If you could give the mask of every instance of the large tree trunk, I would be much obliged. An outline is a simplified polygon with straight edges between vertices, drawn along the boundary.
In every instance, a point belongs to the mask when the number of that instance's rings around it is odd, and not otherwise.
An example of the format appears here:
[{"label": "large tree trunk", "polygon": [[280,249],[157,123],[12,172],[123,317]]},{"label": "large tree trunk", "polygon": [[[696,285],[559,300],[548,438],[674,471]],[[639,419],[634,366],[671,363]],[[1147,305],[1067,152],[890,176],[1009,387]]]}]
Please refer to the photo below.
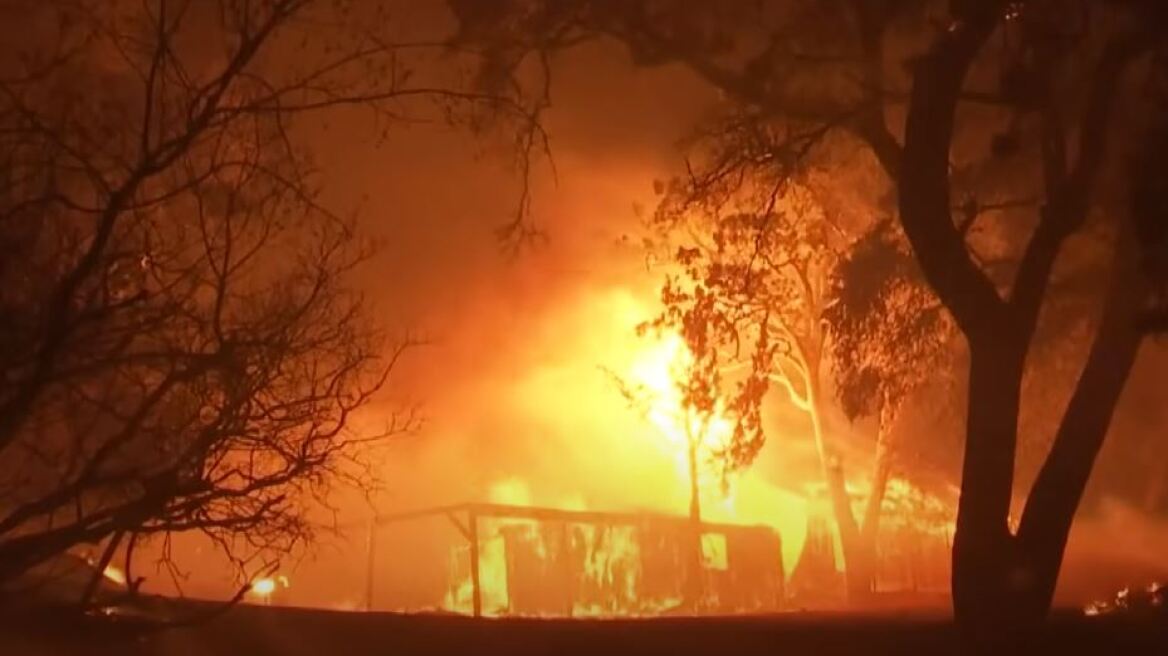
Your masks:
[{"label": "large tree trunk", "polygon": [[[828,471],[830,493],[834,515],[839,531],[844,564],[844,573],[849,604],[862,605],[869,600],[874,590],[874,585],[877,554],[875,537],[878,520],[866,520],[862,526],[856,520],[851,506],[842,466],[837,462],[831,464]],[[871,501],[878,496],[882,500],[887,480],[887,475],[881,480],[873,479],[873,490],[869,500],[869,512],[872,508]]]},{"label": "large tree trunk", "polygon": [[865,539],[874,543],[879,529],[880,520],[882,516],[882,507],[892,470],[892,449],[886,442],[887,434],[882,430],[877,440],[877,446],[869,495],[866,503],[861,532]]},{"label": "large tree trunk", "polygon": [[826,465],[828,491],[839,535],[844,564],[844,573],[847,590],[848,603],[860,603],[871,591],[870,580],[866,575],[867,568],[862,564],[869,560],[864,553],[859,528],[851,508],[850,498],[847,492],[842,466],[837,460]]},{"label": "large tree trunk", "polygon": [[1024,612],[1037,619],[1044,618],[1051,605],[1072,523],[1120,397],[1134,365],[1143,336],[1137,322],[1145,290],[1131,236],[1122,230],[1115,254],[1113,277],[1092,347],[1056,434],[1051,450],[1032,487],[1019,524],[1017,536],[1019,565],[1033,584],[1023,593]]},{"label": "large tree trunk", "polygon": [[806,407],[809,417],[817,453],[840,540],[848,598],[849,602],[857,601],[857,596],[866,597],[868,591],[864,582],[860,579],[863,575],[856,571],[856,567],[862,559],[861,553],[860,533],[852,510],[841,463],[837,455],[827,444],[823,429],[817,369],[811,369],[806,382]]},{"label": "large tree trunk", "polygon": [[838,457],[827,445],[822,427],[818,386],[813,383],[809,386],[808,411],[834,517],[840,538],[848,603],[862,604],[869,600],[873,589],[876,560],[876,533],[879,522],[879,514],[891,469],[890,453],[879,440],[870,493],[861,526],[857,521],[847,489],[843,466]]},{"label": "large tree trunk", "polygon": [[1113,278],[1092,348],[1059,427],[1051,449],[1028,496],[1016,536],[1010,533],[1008,522],[1010,508],[1023,350],[993,340],[971,341],[970,386],[965,460],[953,559],[953,594],[956,619],[982,644],[1022,637],[1044,620],[1050,608],[1072,522],[1125,383],[1134,364],[1142,337],[1136,322],[1143,291],[1130,243],[1123,235],[1115,253]]},{"label": "large tree trunk", "polygon": [[955,23],[917,63],[905,126],[905,137],[898,184],[901,223],[927,280],[952,315],[969,342],[970,362],[966,435],[961,491],[953,550],[952,589],[955,619],[976,634],[994,635],[1013,619],[1001,601],[1009,597],[1012,542],[1008,522],[1012,488],[1020,389],[1026,343],[1021,340],[997,291],[968,255],[963,235],[954,228],[950,199],[949,160],[957,102],[969,66],[998,23],[1005,1],[987,0],[983,2],[954,4]]},{"label": "large tree trunk", "polygon": [[1076,163],[1070,172],[1061,156],[1047,159],[1048,198],[1041,220],[1024,253],[1009,297],[1005,299],[969,256],[962,235],[953,226],[949,188],[949,156],[958,97],[970,65],[1003,16],[1005,0],[978,0],[951,4],[955,21],[917,63],[905,126],[905,140],[898,183],[901,222],[926,277],[968,339],[971,354],[965,456],[953,556],[952,589],[956,619],[975,642],[985,645],[1009,643],[1037,625],[1048,613],[1070,526],[1140,342],[1131,308],[1139,308],[1141,287],[1131,275],[1138,259],[1122,245],[1116,250],[1118,267],[1093,347],[1049,454],[1029,497],[1015,538],[1008,525],[1012,489],[1021,378],[1030,341],[1063,240],[1082,225],[1090,204],[1090,191],[1103,160],[1111,104],[1121,72],[1143,47],[1138,40],[1110,43],[1103,54],[1083,116]]},{"label": "large tree trunk", "polygon": [[1013,621],[1013,612],[1006,603],[1012,587],[1012,539],[1008,523],[1012,494],[1019,400],[1023,367],[1021,349],[1015,345],[988,339],[983,341],[971,341],[966,438],[960,495],[953,548],[952,591],[955,617],[960,624],[987,637],[998,633]]},{"label": "large tree trunk", "polygon": [[877,544],[883,503],[892,470],[892,450],[885,442],[887,435],[882,431],[878,438],[869,494],[865,504],[865,509],[860,530],[860,548],[858,553],[859,561],[855,563],[856,576],[862,578],[868,595],[875,591],[877,568],[879,554]]}]

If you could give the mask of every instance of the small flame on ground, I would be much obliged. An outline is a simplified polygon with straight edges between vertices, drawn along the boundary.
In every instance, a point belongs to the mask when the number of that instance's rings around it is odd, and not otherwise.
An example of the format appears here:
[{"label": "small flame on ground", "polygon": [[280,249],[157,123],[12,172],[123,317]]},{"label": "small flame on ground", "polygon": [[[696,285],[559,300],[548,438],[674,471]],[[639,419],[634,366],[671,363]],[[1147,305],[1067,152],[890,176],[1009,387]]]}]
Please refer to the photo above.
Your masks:
[{"label": "small flame on ground", "polygon": [[120,568],[109,564],[103,571],[103,575],[107,580],[120,585],[125,585],[127,581],[125,574]]},{"label": "small flame on ground", "polygon": [[279,587],[288,588],[290,585],[289,579],[283,575],[279,575],[275,577],[265,577],[254,580],[251,584],[250,592],[256,596],[265,597],[270,597]]},{"label": "small flame on ground", "polygon": [[262,596],[267,596],[271,594],[275,591],[276,585],[274,580],[269,578],[262,578],[253,582],[251,591],[256,594]]}]

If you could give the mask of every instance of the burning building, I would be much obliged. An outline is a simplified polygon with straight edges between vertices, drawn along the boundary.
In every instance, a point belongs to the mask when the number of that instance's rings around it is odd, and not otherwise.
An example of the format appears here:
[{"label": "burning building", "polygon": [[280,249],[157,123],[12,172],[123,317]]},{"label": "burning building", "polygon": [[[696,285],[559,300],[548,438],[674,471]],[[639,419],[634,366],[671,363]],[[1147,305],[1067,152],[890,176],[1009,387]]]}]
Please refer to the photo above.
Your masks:
[{"label": "burning building", "polygon": [[462,537],[448,545],[449,560],[441,577],[429,577],[429,603],[447,611],[490,616],[637,616],[674,613],[697,614],[753,613],[780,611],[786,598],[780,536],[770,527],[694,522],[688,518],[661,514],[576,511],[497,504],[464,504],[383,517],[377,525],[408,532],[410,522],[444,516]]},{"label": "burning building", "polygon": [[[352,605],[382,610],[454,612],[490,616],[634,616],[673,613],[757,613],[786,609],[836,607],[846,602],[837,522],[828,503],[813,443],[782,417],[771,417],[784,428],[758,464],[724,475],[715,457],[733,427],[719,405],[706,421],[690,422],[677,383],[690,360],[686,345],[676,334],[633,340],[627,328],[648,312],[632,294],[613,292],[576,303],[585,317],[612,317],[611,336],[594,323],[595,351],[556,347],[515,378],[499,382],[506,403],[483,409],[480,427],[469,424],[459,450],[439,450],[426,474],[443,483],[441,494],[416,496],[383,508],[375,527],[364,603],[352,599]],[[929,592],[945,588],[952,507],[934,483],[929,492],[894,474],[883,495],[873,586],[876,593]],[[871,491],[862,476],[865,453],[845,453],[855,475],[846,483],[853,507],[861,509]],[[639,391],[639,404],[629,411],[607,373]],[[437,489],[433,481],[415,479],[419,472],[401,468],[394,475],[417,481],[417,489]],[[595,361],[615,363],[598,372]],[[701,457],[689,458],[692,444]]]}]

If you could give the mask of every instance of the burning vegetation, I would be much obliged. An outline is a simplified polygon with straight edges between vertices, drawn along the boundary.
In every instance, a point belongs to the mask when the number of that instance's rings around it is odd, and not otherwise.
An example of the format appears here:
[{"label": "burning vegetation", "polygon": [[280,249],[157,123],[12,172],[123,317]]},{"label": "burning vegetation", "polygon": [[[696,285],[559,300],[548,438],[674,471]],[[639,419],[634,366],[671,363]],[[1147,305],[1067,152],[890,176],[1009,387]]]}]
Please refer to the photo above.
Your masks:
[{"label": "burning vegetation", "polygon": [[[702,417],[686,406],[685,387],[695,361],[684,340],[677,333],[633,332],[631,318],[645,310],[627,299],[631,312],[607,312],[626,331],[623,367],[608,366],[592,375],[603,383],[613,412],[622,413],[617,401],[625,400],[631,421],[608,441],[598,432],[587,447],[649,464],[637,478],[609,483],[629,492],[624,503],[590,504],[583,501],[596,482],[560,480],[558,496],[542,494],[539,471],[525,474],[523,462],[509,463],[513,473],[489,485],[487,501],[383,515],[375,522],[369,578],[378,582],[366,601],[368,607],[407,610],[435,609],[477,615],[604,617],[680,614],[764,613],[803,607],[837,606],[848,602],[844,559],[826,487],[815,467],[793,474],[787,485],[752,467],[727,468],[726,451],[735,433],[733,411],[721,400]],[[952,502],[896,473],[883,482],[881,531],[874,548],[869,595],[924,597],[944,592],[953,516]],[[414,554],[408,573],[381,544],[413,545],[409,533],[433,533],[425,548],[402,546]],[[852,481],[847,490],[850,506],[864,507],[871,483]],[[783,441],[815,452],[811,437],[804,432]],[[424,577],[418,574],[418,560],[432,561]],[[413,587],[411,595],[401,596],[401,587]],[[608,302],[630,297],[616,294]]]}]

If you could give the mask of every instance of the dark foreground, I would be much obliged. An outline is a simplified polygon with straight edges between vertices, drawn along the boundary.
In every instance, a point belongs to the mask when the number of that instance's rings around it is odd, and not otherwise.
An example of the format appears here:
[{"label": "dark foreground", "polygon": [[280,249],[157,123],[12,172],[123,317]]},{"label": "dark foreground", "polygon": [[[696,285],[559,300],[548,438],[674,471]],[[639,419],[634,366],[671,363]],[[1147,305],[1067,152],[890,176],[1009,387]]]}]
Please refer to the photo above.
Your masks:
[{"label": "dark foreground", "polygon": [[[902,615],[791,614],[767,617],[699,618],[604,621],[568,620],[475,620],[461,617],[350,613],[241,606],[218,618],[201,624],[141,636],[106,624],[80,624],[58,618],[6,615],[0,625],[0,653],[5,656],[90,654],[170,656],[203,655],[258,656],[272,654],[295,656],[321,655],[504,654],[511,656],[533,654],[607,656],[614,654],[697,654],[710,655],[787,654],[802,656],[910,654],[919,655],[968,653],[958,633],[945,618]],[[1037,642],[1024,650],[1029,654],[1168,654],[1168,627],[1162,619],[1084,618],[1069,614],[1053,619]]]}]

